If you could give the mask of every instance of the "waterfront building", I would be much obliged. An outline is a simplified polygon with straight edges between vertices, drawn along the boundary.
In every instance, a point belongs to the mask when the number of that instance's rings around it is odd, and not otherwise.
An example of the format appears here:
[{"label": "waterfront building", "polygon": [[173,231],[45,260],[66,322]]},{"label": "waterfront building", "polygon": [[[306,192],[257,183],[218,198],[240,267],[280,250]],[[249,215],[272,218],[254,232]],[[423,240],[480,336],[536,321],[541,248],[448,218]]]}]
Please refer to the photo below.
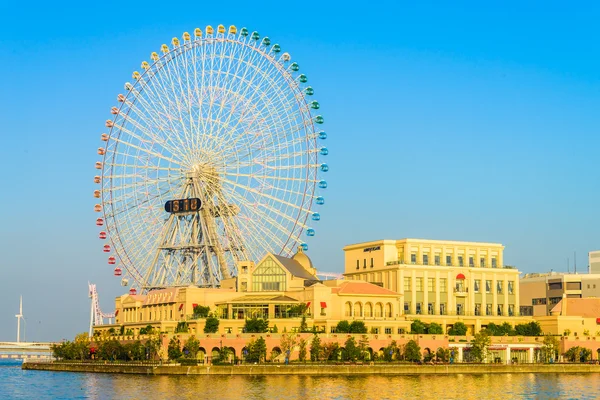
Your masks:
[{"label": "waterfront building", "polygon": [[588,253],[588,273],[591,274],[600,274],[600,250],[596,251],[592,251]]},{"label": "waterfront building", "polygon": [[473,333],[492,322],[496,323],[509,322],[513,324],[530,321],[530,318],[519,317],[519,271],[515,268],[503,264],[503,245],[495,243],[487,243],[412,239],[384,240],[355,244],[344,247],[345,257],[345,277],[349,280],[360,280],[372,283],[397,292],[399,296],[399,315],[409,319],[420,319],[426,322],[437,322],[447,327],[458,321],[465,323]]},{"label": "waterfront building", "polygon": [[[598,336],[600,336],[600,298],[574,298],[570,297],[565,293],[559,302],[553,306],[548,316],[540,316],[535,318],[541,326],[543,332],[550,334],[564,336],[564,340],[587,341],[594,340],[594,345]],[[594,352],[600,351],[600,344],[596,344]]]},{"label": "waterfront building", "polygon": [[589,298],[600,297],[600,274],[573,274],[554,272],[547,273],[532,273],[526,274],[520,280],[520,310],[521,314],[535,317],[550,316],[553,309],[565,297],[570,299]]}]

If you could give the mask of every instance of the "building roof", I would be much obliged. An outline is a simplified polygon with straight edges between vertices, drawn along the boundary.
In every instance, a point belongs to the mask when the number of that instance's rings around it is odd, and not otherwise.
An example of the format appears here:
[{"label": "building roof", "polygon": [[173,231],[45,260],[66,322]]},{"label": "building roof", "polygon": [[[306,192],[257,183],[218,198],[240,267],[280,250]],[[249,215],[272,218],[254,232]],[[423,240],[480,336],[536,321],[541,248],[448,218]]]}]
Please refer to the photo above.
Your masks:
[{"label": "building roof", "polygon": [[[333,288],[338,289],[337,293],[343,295],[366,295],[389,296],[398,296],[398,293],[374,284],[366,282],[360,281],[345,281],[340,284],[339,288]],[[336,291],[332,290],[335,294]]]},{"label": "building roof", "polygon": [[500,243],[478,242],[443,240],[424,239],[414,238],[403,238],[401,239],[385,239],[373,241],[351,244],[345,246],[342,250],[349,250],[381,244],[417,243],[437,245],[447,245],[449,246],[454,245],[483,246],[497,248],[499,247],[504,248],[504,246]]},{"label": "building roof", "polygon": [[240,297],[230,300],[222,302],[216,304],[229,303],[240,303],[273,302],[290,302],[297,303],[299,300],[292,298],[288,296],[278,295],[265,295],[263,292],[259,295],[248,295]]},{"label": "building roof", "polygon": [[[552,308],[551,313],[555,315],[576,316],[587,318],[600,318],[600,298],[564,298]],[[564,300],[567,302],[566,313],[562,314]]]},{"label": "building roof", "polygon": [[172,303],[176,302],[179,288],[168,288],[164,289],[161,289],[149,291],[144,301],[144,305],[155,304],[168,303]]},{"label": "building roof", "polygon": [[273,254],[272,256],[293,276],[296,277],[309,280],[319,280],[316,276],[312,275],[297,261],[293,259]]}]

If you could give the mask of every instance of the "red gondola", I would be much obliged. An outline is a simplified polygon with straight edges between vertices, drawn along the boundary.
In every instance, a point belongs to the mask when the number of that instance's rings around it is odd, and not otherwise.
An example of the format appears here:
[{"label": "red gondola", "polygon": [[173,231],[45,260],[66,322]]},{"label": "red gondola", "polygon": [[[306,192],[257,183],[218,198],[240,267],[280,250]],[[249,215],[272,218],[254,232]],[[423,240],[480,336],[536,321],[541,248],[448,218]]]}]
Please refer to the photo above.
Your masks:
[{"label": "red gondola", "polygon": [[104,222],[103,218],[98,218],[96,221],[96,225],[99,226],[103,226]]},{"label": "red gondola", "polygon": [[108,259],[108,264],[114,265],[115,263],[116,265],[116,260],[115,256],[110,256]]},{"label": "red gondola", "polygon": [[102,169],[102,162],[96,162],[95,164],[95,168],[98,169]]},{"label": "red gondola", "polygon": [[103,252],[106,252],[107,253],[111,251],[110,245],[107,244],[103,246]]},{"label": "red gondola", "polygon": [[95,212],[101,212],[101,205],[99,204],[95,204],[94,209]]},{"label": "red gondola", "polygon": [[100,198],[100,194],[101,194],[100,190],[95,190],[94,193],[94,197],[96,198]]},{"label": "red gondola", "polygon": [[107,235],[105,231],[101,231],[99,234],[99,239],[103,239],[103,240],[107,238]]},{"label": "red gondola", "polygon": [[120,276],[122,275],[122,271],[121,268],[117,267],[114,270],[114,276]]},{"label": "red gondola", "polygon": [[131,288],[129,291],[129,294],[132,295],[136,295],[137,293],[136,289],[135,288]]}]

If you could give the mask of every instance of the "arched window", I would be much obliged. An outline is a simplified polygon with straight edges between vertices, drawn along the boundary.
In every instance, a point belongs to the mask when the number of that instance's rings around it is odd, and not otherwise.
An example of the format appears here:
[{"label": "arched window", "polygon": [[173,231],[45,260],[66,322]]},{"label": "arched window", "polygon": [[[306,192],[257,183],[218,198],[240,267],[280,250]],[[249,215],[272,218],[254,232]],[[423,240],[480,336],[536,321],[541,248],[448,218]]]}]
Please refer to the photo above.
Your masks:
[{"label": "arched window", "polygon": [[353,315],[352,312],[352,303],[350,302],[346,302],[345,307],[345,316],[349,317]]},{"label": "arched window", "polygon": [[362,315],[362,303],[358,302],[357,301],[354,305],[354,317],[361,317]]},{"label": "arched window", "polygon": [[392,317],[393,313],[393,308],[391,303],[387,303],[385,309],[385,316],[388,317]]},{"label": "arched window", "polygon": [[375,306],[375,317],[382,317],[383,315],[383,307],[382,303],[377,303]]},{"label": "arched window", "polygon": [[364,315],[366,317],[373,317],[373,307],[372,303],[369,302],[365,304]]}]

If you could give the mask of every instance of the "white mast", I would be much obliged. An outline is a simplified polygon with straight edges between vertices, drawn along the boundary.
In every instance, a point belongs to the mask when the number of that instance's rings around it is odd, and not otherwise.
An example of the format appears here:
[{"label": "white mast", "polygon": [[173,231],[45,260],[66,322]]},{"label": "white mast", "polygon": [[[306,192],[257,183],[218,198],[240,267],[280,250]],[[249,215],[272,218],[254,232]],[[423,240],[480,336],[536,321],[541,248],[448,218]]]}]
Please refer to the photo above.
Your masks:
[{"label": "white mast", "polygon": [[23,320],[22,301],[22,296],[20,296],[20,303],[19,314],[15,315],[15,316],[17,319],[17,343],[20,343],[20,323],[22,318]]}]

